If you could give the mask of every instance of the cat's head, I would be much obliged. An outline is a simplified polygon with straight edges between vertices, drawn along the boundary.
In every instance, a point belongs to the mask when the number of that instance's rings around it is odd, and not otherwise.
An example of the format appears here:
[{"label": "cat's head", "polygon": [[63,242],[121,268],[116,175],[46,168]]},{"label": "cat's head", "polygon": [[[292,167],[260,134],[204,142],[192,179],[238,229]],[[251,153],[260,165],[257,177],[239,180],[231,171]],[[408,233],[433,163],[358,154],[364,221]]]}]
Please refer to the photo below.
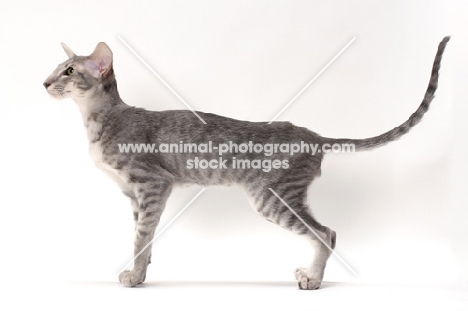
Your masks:
[{"label": "cat's head", "polygon": [[47,91],[52,97],[60,99],[63,98],[72,98],[78,100],[91,96],[105,84],[106,80],[114,80],[114,76],[112,67],[113,55],[111,50],[103,41],[97,44],[93,53],[88,56],[77,56],[69,47],[62,43],[62,46],[69,59],[58,66],[51,75],[47,78],[43,84]]}]

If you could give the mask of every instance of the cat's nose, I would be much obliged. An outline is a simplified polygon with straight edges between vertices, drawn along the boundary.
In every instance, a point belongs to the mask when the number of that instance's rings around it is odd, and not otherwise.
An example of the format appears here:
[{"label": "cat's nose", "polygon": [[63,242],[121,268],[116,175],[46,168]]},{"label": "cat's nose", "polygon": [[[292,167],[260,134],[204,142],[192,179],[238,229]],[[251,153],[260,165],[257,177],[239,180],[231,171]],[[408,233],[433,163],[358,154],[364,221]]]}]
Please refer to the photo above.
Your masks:
[{"label": "cat's nose", "polygon": [[43,85],[46,89],[52,84],[45,82],[44,81]]}]

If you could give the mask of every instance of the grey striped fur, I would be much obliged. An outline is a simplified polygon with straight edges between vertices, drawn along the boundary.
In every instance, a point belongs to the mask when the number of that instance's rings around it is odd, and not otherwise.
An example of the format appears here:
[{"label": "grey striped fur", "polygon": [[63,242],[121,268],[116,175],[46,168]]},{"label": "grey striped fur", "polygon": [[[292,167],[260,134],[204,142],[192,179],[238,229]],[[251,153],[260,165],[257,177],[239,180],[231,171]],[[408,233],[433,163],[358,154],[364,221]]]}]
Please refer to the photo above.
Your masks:
[{"label": "grey striped fur", "polygon": [[[309,239],[315,250],[315,256],[308,269],[298,268],[295,273],[300,289],[316,289],[320,287],[326,263],[336,243],[336,235],[334,231],[316,221],[307,203],[307,189],[313,180],[320,175],[323,153],[297,153],[293,155],[276,152],[267,159],[274,160],[288,160],[288,169],[274,169],[268,172],[258,169],[232,169],[232,158],[239,160],[265,160],[263,154],[234,152],[222,155],[228,160],[226,169],[189,169],[186,165],[187,161],[196,157],[209,160],[218,159],[217,153],[175,153],[171,154],[155,153],[119,153],[118,144],[139,143],[155,144],[184,142],[197,144],[211,142],[214,146],[231,141],[238,144],[251,141],[262,144],[305,143],[322,145],[326,143],[354,143],[358,151],[383,145],[400,137],[418,123],[427,110],[436,90],[442,55],[449,36],[441,41],[434,63],[429,86],[420,107],[405,123],[379,136],[366,139],[335,139],[323,137],[305,128],[295,126],[288,122],[258,123],[236,120],[209,113],[197,112],[208,124],[203,124],[191,111],[150,111],[125,104],[119,96],[113,68],[112,52],[105,43],[99,43],[90,56],[77,56],[67,46],[62,45],[70,59],[59,65],[43,84],[54,98],[73,98],[80,109],[89,140],[90,152],[96,164],[117,183],[125,195],[130,198],[135,222],[135,254],[139,253],[152,239],[173,186],[182,184],[217,185],[238,185],[245,189],[256,211],[268,220]],[[119,277],[121,283],[126,286],[136,286],[144,281],[151,256],[151,246],[135,259],[133,270],[122,272]],[[273,189],[328,245],[324,245],[269,189]]]}]

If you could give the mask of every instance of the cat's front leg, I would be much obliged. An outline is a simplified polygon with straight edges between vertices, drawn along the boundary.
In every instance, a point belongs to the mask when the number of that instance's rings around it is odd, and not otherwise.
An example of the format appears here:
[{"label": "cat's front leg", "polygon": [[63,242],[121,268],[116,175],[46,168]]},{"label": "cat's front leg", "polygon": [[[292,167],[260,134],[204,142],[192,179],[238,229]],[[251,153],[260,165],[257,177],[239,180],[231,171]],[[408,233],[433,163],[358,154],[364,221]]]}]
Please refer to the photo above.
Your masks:
[{"label": "cat's front leg", "polygon": [[[145,184],[139,185],[136,198],[136,204],[132,203],[134,206],[135,228],[134,263],[133,270],[125,270],[119,276],[119,280],[124,286],[131,287],[135,286],[144,282],[146,275],[147,267],[150,262],[152,242],[153,237],[166,203],[168,197],[172,188],[172,184],[170,182],[158,180],[160,181],[150,183],[146,182]],[[135,206],[138,209],[135,211]]]}]

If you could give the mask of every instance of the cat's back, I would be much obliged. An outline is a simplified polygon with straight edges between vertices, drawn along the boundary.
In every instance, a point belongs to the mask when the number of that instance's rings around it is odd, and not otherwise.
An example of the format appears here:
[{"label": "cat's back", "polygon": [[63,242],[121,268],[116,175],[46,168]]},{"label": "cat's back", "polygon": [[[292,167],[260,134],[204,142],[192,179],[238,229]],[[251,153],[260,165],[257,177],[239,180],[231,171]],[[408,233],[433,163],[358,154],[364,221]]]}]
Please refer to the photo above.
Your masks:
[{"label": "cat's back", "polygon": [[128,127],[132,128],[132,132],[137,135],[148,135],[151,131],[151,136],[164,137],[166,141],[196,141],[207,140],[219,142],[235,141],[242,142],[246,141],[269,142],[274,140],[278,143],[285,142],[291,142],[291,140],[318,140],[320,136],[312,132],[305,128],[296,126],[289,122],[275,122],[271,124],[267,122],[254,122],[234,119],[211,113],[196,112],[205,122],[204,124],[192,111],[184,110],[150,111],[140,108],[131,107],[125,114]]}]

